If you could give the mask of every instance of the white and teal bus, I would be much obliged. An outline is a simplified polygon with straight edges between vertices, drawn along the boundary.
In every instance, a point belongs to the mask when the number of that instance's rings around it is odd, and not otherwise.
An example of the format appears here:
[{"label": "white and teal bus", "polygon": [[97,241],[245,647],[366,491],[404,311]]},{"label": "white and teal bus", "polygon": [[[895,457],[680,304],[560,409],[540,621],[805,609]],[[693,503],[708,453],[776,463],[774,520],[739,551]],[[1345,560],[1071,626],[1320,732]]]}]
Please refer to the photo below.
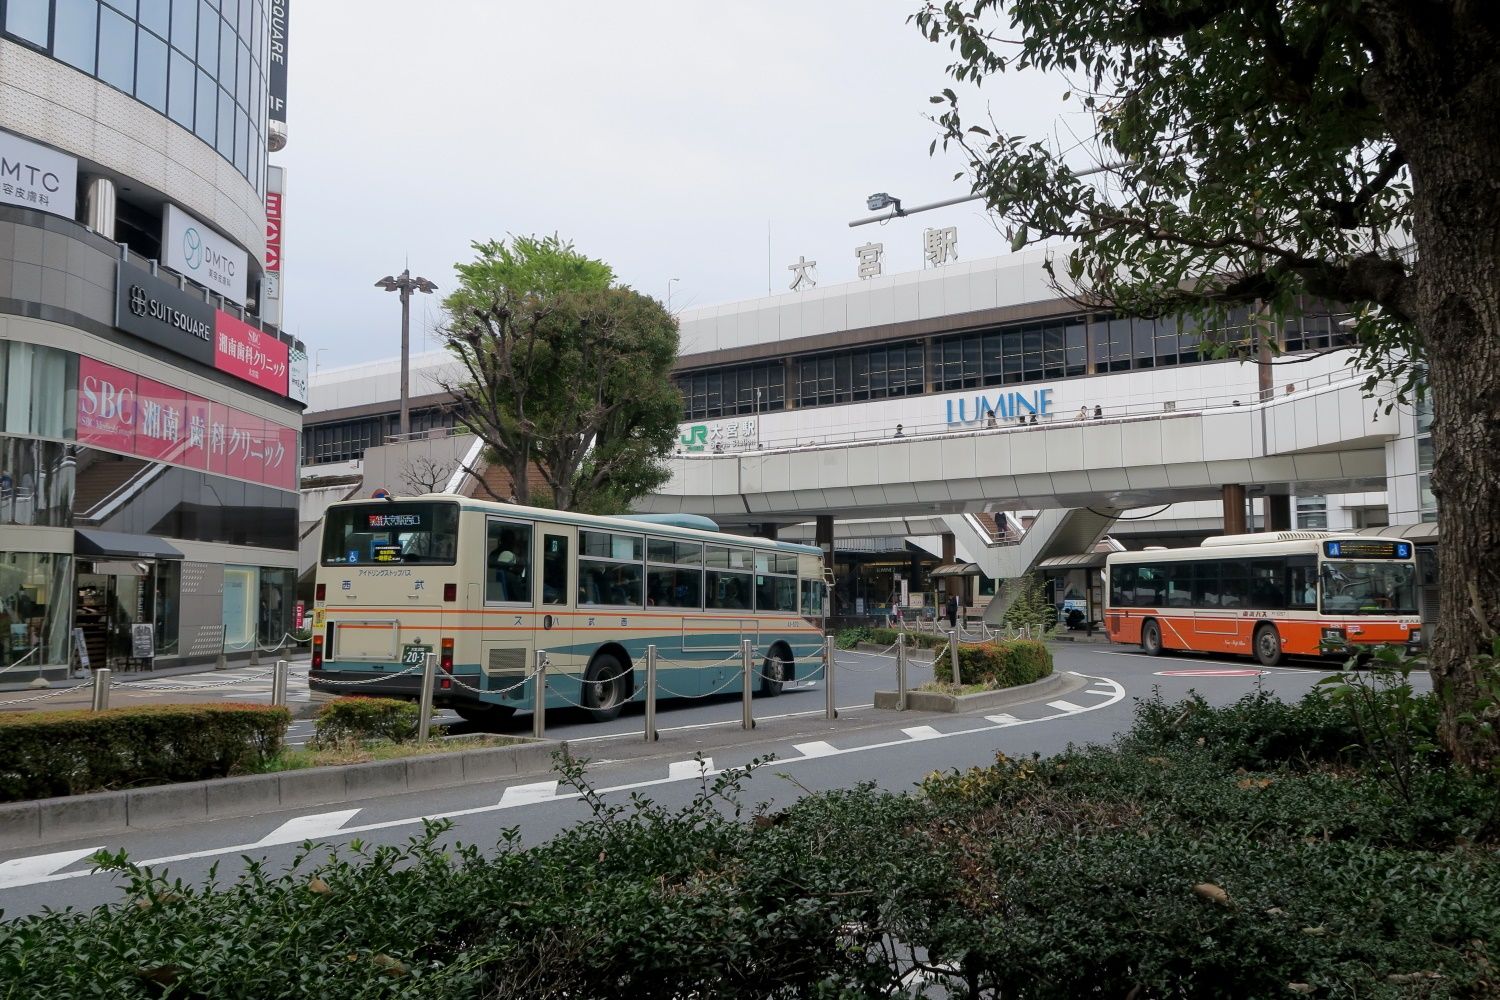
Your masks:
[{"label": "white and teal bus", "polygon": [[760,694],[777,695],[785,685],[816,671],[805,661],[821,648],[826,595],[820,550],[814,547],[719,533],[711,519],[687,515],[601,517],[432,494],[417,497],[336,503],[325,514],[315,589],[310,684],[313,690],[417,699],[421,690],[419,666],[429,651],[440,657],[434,703],[472,721],[495,720],[534,705],[534,680],[529,680],[538,650],[547,653],[546,707],[580,704],[597,720],[614,719],[631,700],[644,699],[646,647],[655,643],[659,651],[658,697],[695,696],[734,686],[742,637],[752,641],[757,652]]}]

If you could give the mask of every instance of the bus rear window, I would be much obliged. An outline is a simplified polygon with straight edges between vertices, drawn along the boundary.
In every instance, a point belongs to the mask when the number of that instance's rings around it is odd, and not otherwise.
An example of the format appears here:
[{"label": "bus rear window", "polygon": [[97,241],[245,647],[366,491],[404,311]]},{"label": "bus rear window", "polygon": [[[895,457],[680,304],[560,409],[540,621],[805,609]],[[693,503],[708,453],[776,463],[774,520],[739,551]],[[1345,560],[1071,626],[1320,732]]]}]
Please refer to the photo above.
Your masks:
[{"label": "bus rear window", "polygon": [[329,508],[325,516],[322,555],[323,565],[454,564],[457,548],[458,506],[450,503],[418,502],[379,502],[354,506]]}]

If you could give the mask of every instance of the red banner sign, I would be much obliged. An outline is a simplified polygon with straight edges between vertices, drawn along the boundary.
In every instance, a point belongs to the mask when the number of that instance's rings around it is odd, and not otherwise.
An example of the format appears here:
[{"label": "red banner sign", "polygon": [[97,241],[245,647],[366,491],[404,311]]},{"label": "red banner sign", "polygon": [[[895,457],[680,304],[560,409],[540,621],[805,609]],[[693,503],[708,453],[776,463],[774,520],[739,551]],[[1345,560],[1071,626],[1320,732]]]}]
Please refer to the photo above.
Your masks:
[{"label": "red banner sign", "polygon": [[79,442],[142,458],[197,469],[289,490],[297,489],[297,431],[86,357],[80,357],[76,420]]},{"label": "red banner sign", "polygon": [[215,366],[220,370],[285,396],[288,390],[289,348],[276,337],[262,332],[224,310],[215,310]]},{"label": "red banner sign", "polygon": [[282,210],[282,192],[271,191],[266,194],[266,212],[267,224],[266,237],[265,268],[267,272],[276,273],[280,271]]}]

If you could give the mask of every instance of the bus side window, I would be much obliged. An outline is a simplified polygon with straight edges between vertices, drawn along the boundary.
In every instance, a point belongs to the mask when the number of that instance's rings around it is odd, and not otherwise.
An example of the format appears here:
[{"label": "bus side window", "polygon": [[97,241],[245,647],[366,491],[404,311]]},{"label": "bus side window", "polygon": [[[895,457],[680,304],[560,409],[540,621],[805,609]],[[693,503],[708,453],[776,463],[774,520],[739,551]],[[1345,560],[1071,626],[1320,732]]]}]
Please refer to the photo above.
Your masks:
[{"label": "bus side window", "polygon": [[564,536],[545,534],[544,538],[543,575],[543,603],[549,605],[566,605],[567,577],[570,560],[568,538]]}]

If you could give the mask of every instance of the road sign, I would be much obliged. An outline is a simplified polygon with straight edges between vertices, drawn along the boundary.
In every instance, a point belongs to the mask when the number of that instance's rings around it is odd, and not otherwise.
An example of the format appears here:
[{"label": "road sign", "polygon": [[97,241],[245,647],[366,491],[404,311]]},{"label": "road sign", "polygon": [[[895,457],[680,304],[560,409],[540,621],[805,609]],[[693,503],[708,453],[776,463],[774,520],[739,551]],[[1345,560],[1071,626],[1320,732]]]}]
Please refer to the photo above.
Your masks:
[{"label": "road sign", "polygon": [[1197,669],[1182,669],[1158,671],[1154,674],[1158,676],[1181,677],[1257,677],[1270,672],[1252,668],[1199,668]]},{"label": "road sign", "polygon": [[390,495],[389,491],[384,488],[376,488],[371,494],[371,499],[387,499]]}]

